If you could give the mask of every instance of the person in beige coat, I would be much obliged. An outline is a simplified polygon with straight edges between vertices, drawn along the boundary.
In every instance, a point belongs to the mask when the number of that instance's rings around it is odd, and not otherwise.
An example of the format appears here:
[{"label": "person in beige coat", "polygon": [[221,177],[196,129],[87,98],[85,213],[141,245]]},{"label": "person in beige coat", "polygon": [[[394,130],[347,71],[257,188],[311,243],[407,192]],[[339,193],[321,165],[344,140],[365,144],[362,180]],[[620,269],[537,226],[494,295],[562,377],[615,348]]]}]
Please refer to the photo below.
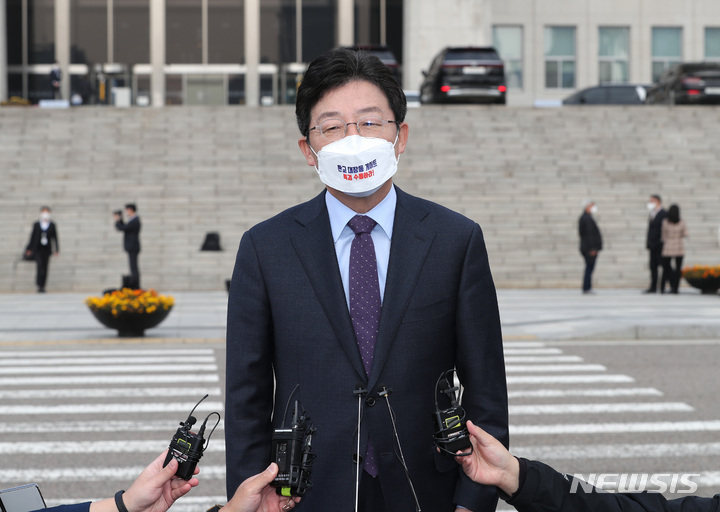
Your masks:
[{"label": "person in beige coat", "polygon": [[[668,276],[671,288],[671,293],[676,294],[678,293],[683,258],[685,253],[684,249],[683,238],[688,236],[687,229],[685,221],[681,220],[679,208],[677,204],[672,204],[669,209],[667,217],[662,221],[662,239],[663,243],[662,256],[662,262],[664,274]],[[675,263],[675,269],[672,268],[672,261],[674,257]],[[664,288],[660,290],[664,293]]]}]

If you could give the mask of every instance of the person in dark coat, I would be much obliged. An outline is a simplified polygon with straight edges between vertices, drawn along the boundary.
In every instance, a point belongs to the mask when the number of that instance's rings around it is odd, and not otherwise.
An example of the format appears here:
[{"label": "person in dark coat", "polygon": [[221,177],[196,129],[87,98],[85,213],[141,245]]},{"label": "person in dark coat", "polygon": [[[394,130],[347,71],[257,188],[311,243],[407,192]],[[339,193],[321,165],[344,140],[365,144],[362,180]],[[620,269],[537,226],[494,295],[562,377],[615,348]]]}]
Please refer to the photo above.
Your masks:
[{"label": "person in dark coat", "polygon": [[61,92],[62,72],[59,65],[56,61],[52,66],[49,76],[49,78],[53,99],[59,99]]},{"label": "person in dark coat", "polygon": [[453,512],[459,507],[474,512],[496,510],[496,489],[471,483],[450,456],[437,453],[433,447],[434,390],[439,375],[455,367],[464,390],[463,406],[468,416],[505,442],[509,442],[506,380],[498,305],[482,231],[476,222],[437,204],[403,192],[391,180],[408,139],[405,95],[390,71],[377,57],[343,48],[328,51],[310,63],[296,96],[296,116],[300,133],[299,148],[326,188],[317,196],[249,229],[241,239],[230,287],[227,316],[225,437],[228,496],[242,480],[266,467],[272,454],[272,432],[284,424],[283,409],[292,395],[306,410],[317,433],[312,437],[312,487],[299,506],[308,511],[355,510],[376,512],[417,510]]},{"label": "person in dark coat", "polygon": [[[659,492],[605,492],[571,475],[562,474],[542,462],[515,457],[497,440],[469,421],[467,425],[473,447],[473,453],[465,457],[456,457],[466,474],[475,482],[498,487],[501,498],[521,512],[575,512],[592,511],[615,512],[720,512],[720,494],[713,497],[688,496],[669,500]],[[679,481],[688,486],[688,491],[692,492],[693,481]]]},{"label": "person in dark coat", "polygon": [[582,289],[584,293],[592,293],[592,276],[599,251],[602,250],[602,239],[600,231],[593,217],[597,210],[597,206],[594,201],[588,199],[584,201],[584,211],[579,220],[580,251],[585,261],[585,269]]},{"label": "person in dark coat", "polygon": [[[662,251],[663,247],[662,232],[663,219],[667,217],[667,212],[662,206],[661,196],[657,195],[651,195],[647,207],[650,214],[648,227],[646,248],[649,250],[649,262],[651,278],[650,287],[643,293],[656,293],[658,290],[658,267],[662,267]],[[665,288],[668,276],[663,272],[660,279],[661,282],[660,291],[663,292]]]},{"label": "person in dark coat", "polygon": [[51,209],[47,206],[41,207],[40,219],[33,224],[30,239],[25,252],[27,258],[34,258],[37,266],[36,277],[36,283],[39,293],[44,293],[45,289],[48,272],[49,262],[51,255],[59,256],[59,245],[56,225],[51,220]]},{"label": "person in dark coat", "polygon": [[136,213],[136,205],[132,203],[125,205],[125,213],[128,221],[124,221],[120,212],[114,212],[116,230],[124,232],[123,246],[129,257],[130,279],[129,288],[140,289],[140,277],[138,265],[138,257],[140,250],[140,245],[139,234],[141,227],[140,220]]}]

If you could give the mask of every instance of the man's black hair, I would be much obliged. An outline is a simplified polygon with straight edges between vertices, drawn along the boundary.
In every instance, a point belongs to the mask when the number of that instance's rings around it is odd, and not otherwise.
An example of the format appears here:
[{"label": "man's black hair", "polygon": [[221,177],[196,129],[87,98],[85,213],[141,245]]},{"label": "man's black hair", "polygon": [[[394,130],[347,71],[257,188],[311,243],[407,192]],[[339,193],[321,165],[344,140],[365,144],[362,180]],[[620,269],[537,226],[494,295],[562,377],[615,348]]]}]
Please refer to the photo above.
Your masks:
[{"label": "man's black hair", "polygon": [[134,212],[138,211],[137,210],[136,205],[133,203],[129,203],[125,205],[126,210],[127,209],[131,209]]},{"label": "man's black hair", "polygon": [[297,92],[296,101],[296,120],[301,133],[306,137],[309,135],[311,112],[312,108],[319,102],[326,93],[353,81],[367,81],[377,86],[385,95],[398,123],[403,122],[407,111],[407,101],[401,86],[397,82],[389,68],[381,62],[379,58],[362,50],[358,51],[342,48],[337,48],[323,53],[310,63]]},{"label": "man's black hair", "polygon": [[650,196],[650,197],[658,201],[658,203],[662,203],[661,196],[656,194],[654,194]]}]

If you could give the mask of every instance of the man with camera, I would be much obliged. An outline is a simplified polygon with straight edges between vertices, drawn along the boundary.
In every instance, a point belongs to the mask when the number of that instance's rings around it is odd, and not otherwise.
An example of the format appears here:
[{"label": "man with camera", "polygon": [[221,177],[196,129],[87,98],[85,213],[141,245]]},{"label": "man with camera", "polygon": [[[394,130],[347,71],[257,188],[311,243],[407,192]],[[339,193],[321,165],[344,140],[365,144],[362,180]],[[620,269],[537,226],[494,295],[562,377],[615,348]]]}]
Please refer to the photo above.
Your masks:
[{"label": "man with camera", "polygon": [[124,232],[123,243],[124,249],[128,254],[129,261],[130,275],[128,282],[123,282],[123,287],[127,287],[135,289],[140,289],[140,277],[138,265],[138,257],[140,250],[139,234],[141,227],[140,220],[136,213],[136,208],[135,204],[130,203],[125,205],[125,213],[128,221],[123,220],[122,212],[120,210],[113,212],[116,230]]}]

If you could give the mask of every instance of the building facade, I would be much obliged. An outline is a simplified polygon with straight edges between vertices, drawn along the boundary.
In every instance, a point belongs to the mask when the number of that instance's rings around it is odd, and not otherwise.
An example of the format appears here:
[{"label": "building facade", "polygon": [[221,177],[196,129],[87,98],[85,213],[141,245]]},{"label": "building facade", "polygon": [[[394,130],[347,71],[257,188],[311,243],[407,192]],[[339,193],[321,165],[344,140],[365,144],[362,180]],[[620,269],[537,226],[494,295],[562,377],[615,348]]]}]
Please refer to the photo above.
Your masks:
[{"label": "building facade", "polygon": [[387,44],[401,64],[403,87],[415,91],[434,55],[446,45],[495,45],[506,62],[509,104],[530,105],[540,100],[559,100],[579,88],[603,82],[651,83],[665,67],[681,61],[720,60],[720,2],[714,0],[450,0],[439,2],[433,0],[0,0],[0,87],[0,101],[15,95],[37,102],[52,95],[48,76],[55,62],[62,70],[60,97],[92,103],[114,103],[116,93],[127,92],[132,104],[157,106],[181,104],[281,104],[294,102],[295,88],[307,63],[328,47],[357,44]]}]

